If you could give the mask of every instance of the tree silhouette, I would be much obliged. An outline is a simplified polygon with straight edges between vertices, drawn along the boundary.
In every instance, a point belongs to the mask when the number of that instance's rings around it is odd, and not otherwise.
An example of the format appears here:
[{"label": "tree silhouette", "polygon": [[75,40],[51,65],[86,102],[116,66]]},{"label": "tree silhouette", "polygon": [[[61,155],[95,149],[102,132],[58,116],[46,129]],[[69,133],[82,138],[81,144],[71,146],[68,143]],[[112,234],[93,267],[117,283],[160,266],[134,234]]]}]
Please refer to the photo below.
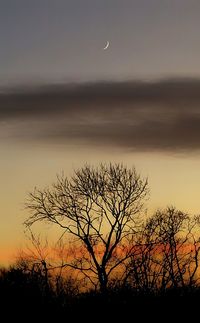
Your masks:
[{"label": "tree silhouette", "polygon": [[46,300],[54,294],[58,298],[66,297],[67,294],[70,298],[71,297],[78,293],[78,283],[77,285],[75,279],[68,270],[66,273],[64,266],[67,255],[69,251],[64,244],[64,241],[61,239],[55,244],[50,245],[47,238],[42,238],[39,233],[37,236],[28,226],[28,231],[25,232],[28,243],[18,254],[17,259],[15,266],[20,271],[25,274],[29,274],[36,280],[41,291]]},{"label": "tree silhouette", "polygon": [[63,234],[67,233],[74,237],[74,244],[73,255],[70,261],[63,265],[76,269],[88,280],[103,292],[107,289],[109,278],[114,276],[117,270],[122,274],[126,268],[125,264],[131,253],[131,243],[136,232],[139,219],[138,215],[143,207],[148,191],[148,186],[147,179],[142,179],[135,169],[136,168],[129,169],[120,164],[108,165],[102,164],[98,167],[94,168],[87,165],[79,170],[78,169],[69,181],[64,175],[57,177],[57,181],[50,188],[42,190],[36,189],[29,195],[27,206],[31,213],[25,223],[28,227],[38,221],[48,221],[63,229]]},{"label": "tree silhouette", "polygon": [[51,266],[49,256],[50,251],[50,247],[47,239],[43,240],[41,239],[40,235],[33,234],[30,228],[26,234],[26,238],[28,239],[29,245],[18,254],[17,260],[16,264],[18,269],[19,269],[24,273],[30,273],[37,278],[38,281],[40,281],[39,285],[44,294],[48,295],[50,290],[51,278],[50,272]]},{"label": "tree silhouette", "polygon": [[173,207],[169,207],[164,210],[159,210],[151,217],[147,221],[139,236],[136,249],[130,258],[130,263],[127,272],[127,279],[131,277],[131,281],[132,285],[143,292],[152,291],[164,291],[167,289],[174,289],[194,286],[199,278],[197,272],[199,265],[200,246],[199,225],[199,216],[191,217],[187,214],[178,210]]}]

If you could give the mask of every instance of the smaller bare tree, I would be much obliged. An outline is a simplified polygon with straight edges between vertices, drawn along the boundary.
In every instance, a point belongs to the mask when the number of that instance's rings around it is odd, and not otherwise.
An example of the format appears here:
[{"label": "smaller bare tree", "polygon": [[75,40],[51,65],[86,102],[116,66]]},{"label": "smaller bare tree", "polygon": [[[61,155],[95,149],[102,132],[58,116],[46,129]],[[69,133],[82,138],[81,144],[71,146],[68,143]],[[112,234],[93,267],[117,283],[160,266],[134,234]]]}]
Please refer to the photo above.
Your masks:
[{"label": "smaller bare tree", "polygon": [[165,210],[156,212],[150,219],[148,219],[139,237],[137,244],[137,253],[133,253],[127,275],[127,277],[131,278],[131,282],[135,288],[145,291],[148,290],[164,290],[171,287],[175,288],[180,287],[191,286],[197,282],[197,272],[199,265],[200,242],[198,230],[199,217],[190,217],[185,213],[175,209],[174,207],[170,207]]},{"label": "smaller bare tree", "polygon": [[51,277],[50,270],[52,270],[52,261],[51,257],[52,255],[49,244],[47,238],[42,239],[40,235],[35,235],[29,227],[28,231],[24,232],[27,240],[27,244],[25,248],[18,253],[16,264],[17,268],[21,269],[24,273],[28,273],[40,280],[40,287],[46,295],[49,293],[51,282]]}]

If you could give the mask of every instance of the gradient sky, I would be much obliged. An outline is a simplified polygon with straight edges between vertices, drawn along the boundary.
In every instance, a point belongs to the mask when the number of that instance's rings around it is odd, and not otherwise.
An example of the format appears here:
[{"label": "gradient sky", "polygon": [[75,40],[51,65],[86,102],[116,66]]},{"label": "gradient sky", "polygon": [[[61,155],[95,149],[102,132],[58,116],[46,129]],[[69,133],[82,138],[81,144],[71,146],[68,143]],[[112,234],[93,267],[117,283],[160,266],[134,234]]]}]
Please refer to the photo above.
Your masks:
[{"label": "gradient sky", "polygon": [[[95,165],[101,162],[123,162],[129,166],[134,165],[143,176],[148,176],[151,194],[148,204],[150,210],[173,204],[179,208],[192,213],[199,213],[200,207],[199,197],[200,185],[200,78],[200,2],[192,0],[120,0],[17,0],[0,0],[0,155],[0,203],[1,207],[0,220],[0,262],[6,263],[24,242],[22,222],[28,214],[23,205],[28,193],[36,186],[43,187],[50,184],[62,170],[69,176],[76,168],[87,162]],[[52,227],[43,225],[39,228],[43,234],[54,235]],[[102,50],[108,39],[111,43],[107,51]]]},{"label": "gradient sky", "polygon": [[[95,0],[0,0],[0,39],[1,43],[0,60],[1,71],[0,78],[1,83],[17,82],[29,80],[31,82],[46,81],[75,80],[127,78],[178,76],[199,76],[199,68],[200,46],[199,38],[200,26],[199,20],[200,12],[200,1],[193,0]],[[110,40],[111,45],[108,51],[101,51],[107,40]]]}]

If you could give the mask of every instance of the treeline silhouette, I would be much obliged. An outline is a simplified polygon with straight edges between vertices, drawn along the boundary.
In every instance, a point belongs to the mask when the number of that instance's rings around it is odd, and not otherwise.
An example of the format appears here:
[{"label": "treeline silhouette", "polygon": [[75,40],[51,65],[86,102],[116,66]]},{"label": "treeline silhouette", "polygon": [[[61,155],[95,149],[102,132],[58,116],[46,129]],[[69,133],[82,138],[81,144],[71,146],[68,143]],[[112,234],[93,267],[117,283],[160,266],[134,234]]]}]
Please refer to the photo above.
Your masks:
[{"label": "treeline silhouette", "polygon": [[[22,251],[17,260],[10,268],[0,270],[0,303],[4,309],[9,308],[16,313],[22,313],[26,310],[38,320],[39,313],[51,319],[53,315],[68,317],[73,316],[80,319],[95,320],[104,316],[105,312],[119,319],[119,315],[135,317],[139,315],[140,319],[147,319],[151,316],[155,321],[159,310],[164,311],[165,318],[171,319],[171,312],[176,309],[180,320],[181,313],[190,315],[196,311],[190,311],[197,306],[200,300],[200,269],[199,265],[200,245],[200,216],[191,216],[173,207],[157,211],[150,217],[144,211],[144,202],[148,194],[148,179],[142,179],[135,169],[128,169],[120,164],[101,165],[97,168],[87,166],[75,172],[74,176],[69,180],[63,176],[57,178],[57,182],[50,188],[43,190],[36,189],[31,193],[27,202],[27,207],[32,213],[25,222],[30,242],[28,251]],[[51,251],[47,240],[43,242],[38,235],[33,234],[31,228],[35,222],[44,220],[57,226],[63,230],[62,238]],[[71,239],[65,239],[65,235]]]},{"label": "treeline silhouette", "polygon": [[[81,281],[71,276],[67,276],[64,271],[62,275],[51,269],[46,270],[43,261],[34,266],[25,261],[20,264],[19,262],[6,269],[1,267],[0,272],[0,296],[1,310],[2,316],[5,311],[8,319],[9,315],[13,317],[23,317],[26,321],[26,313],[31,313],[31,318],[38,319],[44,318],[49,319],[56,317],[74,317],[78,320],[82,319],[84,312],[89,322],[93,313],[99,313],[98,318],[102,317],[105,312],[107,317],[118,318],[124,318],[133,315],[134,318],[139,316],[141,320],[146,319],[154,318],[155,322],[160,316],[160,311],[164,311],[164,317],[170,319],[176,315],[180,318],[183,314],[191,317],[199,307],[200,298],[199,273],[199,264],[197,267],[197,272],[194,280],[191,280],[191,276],[187,276],[184,266],[191,266],[193,271],[193,261],[196,267],[196,256],[193,251],[182,250],[179,259],[180,264],[182,263],[182,273],[180,273],[175,258],[173,263],[168,267],[162,254],[157,254],[156,258],[163,257],[162,262],[159,262],[159,273],[154,263],[155,259],[147,259],[150,255],[143,252],[141,254],[137,253],[136,261],[133,256],[127,274],[126,280],[112,279],[105,292],[91,288],[86,290],[82,289]],[[159,280],[158,278],[160,270],[162,265],[162,273]],[[167,284],[162,284],[166,276]],[[182,260],[185,256],[187,264]],[[152,266],[148,263],[152,261]]]}]

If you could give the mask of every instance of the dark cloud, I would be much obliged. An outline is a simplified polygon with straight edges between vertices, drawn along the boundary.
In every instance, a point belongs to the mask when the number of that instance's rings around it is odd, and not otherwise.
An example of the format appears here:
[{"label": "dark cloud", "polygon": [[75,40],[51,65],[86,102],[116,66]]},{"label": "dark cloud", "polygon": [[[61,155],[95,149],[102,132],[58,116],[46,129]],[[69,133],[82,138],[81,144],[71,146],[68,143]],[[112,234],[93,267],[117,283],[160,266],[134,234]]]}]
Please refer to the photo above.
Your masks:
[{"label": "dark cloud", "polygon": [[153,82],[130,81],[124,82],[105,82],[63,85],[63,84],[2,90],[0,94],[0,134],[2,138],[8,137],[20,140],[38,140],[53,143],[78,143],[92,145],[117,146],[127,149],[143,151],[162,150],[177,151],[200,150],[200,80],[190,79],[175,79]]}]

